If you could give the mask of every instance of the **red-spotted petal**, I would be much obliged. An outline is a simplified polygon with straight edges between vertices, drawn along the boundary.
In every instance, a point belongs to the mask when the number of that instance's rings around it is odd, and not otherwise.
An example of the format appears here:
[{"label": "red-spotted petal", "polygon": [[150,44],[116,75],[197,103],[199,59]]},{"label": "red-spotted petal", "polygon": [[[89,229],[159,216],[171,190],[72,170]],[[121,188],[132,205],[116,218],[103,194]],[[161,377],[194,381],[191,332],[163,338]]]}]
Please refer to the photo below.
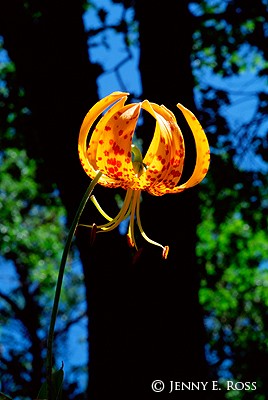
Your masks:
[{"label": "red-spotted petal", "polygon": [[157,157],[159,158],[162,156],[161,162],[164,158],[166,161],[165,168],[163,168],[162,173],[157,175],[157,179],[150,187],[148,191],[152,193],[160,190],[161,191],[167,188],[173,189],[177,184],[181,177],[183,167],[184,163],[184,140],[180,129],[178,125],[175,117],[173,113],[165,107],[157,105],[158,104],[151,103],[153,109],[155,113],[157,120],[162,122],[159,126],[163,128],[159,128],[166,131],[167,142],[164,149],[165,153]]},{"label": "red-spotted petal", "polygon": [[162,106],[144,101],[143,106],[156,120],[156,127],[154,135],[144,160],[144,162],[147,166],[147,170],[145,174],[141,176],[142,188],[153,194],[155,193],[155,187],[158,191],[167,187],[172,188],[175,186],[180,178],[184,159],[184,143],[181,131],[177,124],[175,117],[170,110]]},{"label": "red-spotted petal", "polygon": [[[118,92],[114,92],[105,97],[95,104],[89,111],[86,115],[81,126],[79,135],[78,144],[78,149],[80,161],[85,171],[92,179],[96,176],[96,172],[97,168],[95,161],[96,150],[98,141],[98,137],[99,133],[94,131],[92,135],[91,140],[89,146],[87,146],[90,129],[100,114],[114,103],[119,102],[115,104],[116,110],[122,107],[127,97],[128,93]],[[120,185],[116,182],[113,182],[110,178],[106,179],[105,176],[102,176],[99,181],[100,184],[111,187],[116,187]],[[110,112],[108,110],[106,114]]]},{"label": "red-spotted petal", "polygon": [[196,185],[202,181],[206,175],[208,171],[210,160],[210,153],[208,141],[205,133],[200,123],[192,112],[180,104],[177,104],[178,107],[182,112],[184,116],[190,127],[193,134],[196,146],[196,162],[194,170],[192,175],[187,182],[172,189],[170,188],[160,188],[159,192],[153,194],[158,195],[169,193],[178,193],[188,188],[192,187]]},{"label": "red-spotted petal", "polygon": [[167,148],[169,139],[167,130],[163,121],[154,110],[151,103],[146,100],[142,104],[142,108],[149,112],[156,120],[156,125],[154,133],[153,138],[145,156],[143,161],[147,168],[145,173],[140,176],[140,185],[142,190],[148,190],[156,181],[160,177],[164,174],[167,168],[167,164],[169,160],[169,155],[166,156],[166,148]]},{"label": "red-spotted petal", "polygon": [[99,122],[96,127],[101,133],[100,133],[96,156],[96,167],[110,178],[116,181],[119,181],[121,186],[125,188],[131,187],[137,178],[136,174],[133,168],[131,157],[131,147],[133,135],[136,127],[137,121],[139,117],[141,105],[140,103],[135,103],[123,107],[115,113],[110,114],[110,119],[102,118]]}]

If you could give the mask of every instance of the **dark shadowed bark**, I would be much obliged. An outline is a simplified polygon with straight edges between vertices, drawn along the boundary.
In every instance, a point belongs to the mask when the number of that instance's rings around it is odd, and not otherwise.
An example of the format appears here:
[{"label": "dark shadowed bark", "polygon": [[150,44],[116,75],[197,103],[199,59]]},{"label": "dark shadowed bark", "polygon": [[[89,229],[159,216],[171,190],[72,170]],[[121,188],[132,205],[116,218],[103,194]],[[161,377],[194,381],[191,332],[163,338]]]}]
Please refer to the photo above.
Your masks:
[{"label": "dark shadowed bark", "polygon": [[[78,157],[77,148],[78,132],[85,114],[92,105],[98,100],[96,80],[99,69],[88,60],[87,38],[84,30],[82,16],[83,9],[81,1],[59,2],[49,1],[45,3],[33,2],[25,3],[14,0],[4,2],[0,17],[0,33],[4,38],[4,44],[11,59],[15,63],[18,81],[25,91],[26,101],[31,112],[31,116],[25,139],[28,155],[40,161],[38,176],[45,188],[56,183],[67,212],[69,221],[71,221],[87,186],[90,181],[82,169]],[[107,266],[109,286],[114,287],[110,276],[114,264],[118,266],[124,261],[123,247],[119,250],[118,241],[124,240],[118,233],[114,235],[114,241],[107,235],[102,236],[99,241],[101,249],[96,246],[96,253],[102,252],[101,260],[93,256],[95,262],[88,264],[91,254],[88,241],[90,231],[78,231],[77,239],[84,269],[90,323],[91,359],[90,367],[94,372],[93,377],[103,374],[98,370],[97,365],[105,365],[106,354],[102,355],[94,349],[103,348],[102,337],[97,340],[101,331],[110,341],[110,333],[113,329],[107,325],[107,319],[110,315],[109,293],[101,291],[106,284],[106,274],[102,275],[102,267]],[[103,198],[101,204],[109,206],[109,212],[114,215],[116,208],[112,191],[98,188],[97,193]],[[40,379],[41,365],[35,365],[35,385]],[[90,222],[94,221],[95,215],[87,217],[86,212],[84,218]],[[108,308],[103,310],[103,302],[108,302]]]},{"label": "dark shadowed bark", "polygon": [[[139,373],[145,377],[148,385],[152,379],[197,381],[206,379],[206,366],[204,354],[204,332],[201,309],[198,300],[199,274],[195,252],[196,240],[196,227],[199,221],[199,206],[197,192],[203,188],[198,187],[176,195],[167,195],[158,198],[144,195],[141,208],[143,225],[149,236],[170,247],[170,253],[167,261],[161,260],[161,250],[146,248],[139,261],[136,271],[135,289],[139,295],[135,304],[136,313],[140,312],[140,329],[136,334],[136,347],[134,351],[135,357],[141,359],[141,369]],[[190,57],[192,49],[192,25],[187,2],[170,0],[163,2],[147,2],[136,0],[136,10],[140,35],[140,66],[143,88],[143,98],[166,106],[174,112],[185,134],[186,146],[186,172],[182,180],[186,179],[193,167],[195,151],[191,137],[176,105],[179,101],[196,113],[193,94],[194,81],[191,70]],[[143,137],[146,148],[153,132],[150,121],[143,126]]]},{"label": "dark shadowed bark", "polygon": [[[113,394],[117,399],[150,399],[158,395],[166,397],[168,388],[160,395],[152,392],[151,383],[156,379],[161,379],[168,385],[170,380],[185,381],[207,381],[207,371],[204,353],[204,330],[201,310],[198,300],[199,274],[195,252],[196,240],[196,227],[199,220],[198,199],[197,192],[201,188],[195,188],[178,195],[168,195],[157,198],[144,194],[141,208],[143,225],[149,236],[165,245],[170,245],[170,254],[167,262],[161,259],[161,249],[145,244],[143,240],[137,238],[139,245],[144,249],[135,264],[123,266],[122,270],[111,261],[107,267],[102,261],[98,267],[99,284],[93,288],[104,296],[103,303],[93,307],[98,319],[107,316],[98,326],[102,331],[98,332],[98,346],[94,349],[99,352],[96,356],[98,363],[93,373],[96,374],[91,394],[94,399],[107,399]],[[188,156],[186,166],[185,180],[194,166],[195,152],[191,134],[175,106],[177,102],[181,102],[195,112],[193,93],[194,81],[191,73],[190,56],[192,45],[191,17],[187,8],[187,2],[168,1],[165,5],[150,2],[136,1],[135,5],[140,32],[140,67],[144,91],[143,98],[168,106],[176,113],[185,135]],[[145,120],[142,130],[145,149],[152,136],[153,128],[150,121]],[[209,398],[207,392],[198,392],[198,399]],[[119,254],[121,249],[115,247],[114,251]],[[98,259],[104,257],[103,253],[99,252]]]}]

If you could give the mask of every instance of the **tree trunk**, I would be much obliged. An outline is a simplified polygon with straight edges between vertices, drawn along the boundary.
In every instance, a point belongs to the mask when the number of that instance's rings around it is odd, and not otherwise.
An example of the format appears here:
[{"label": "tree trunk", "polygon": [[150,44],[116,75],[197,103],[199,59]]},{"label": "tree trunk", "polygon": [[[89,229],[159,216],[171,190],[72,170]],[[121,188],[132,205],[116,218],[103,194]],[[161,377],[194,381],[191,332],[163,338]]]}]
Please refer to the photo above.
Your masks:
[{"label": "tree trunk", "polygon": [[[38,178],[43,185],[44,189],[56,183],[70,222],[74,215],[90,180],[86,176],[79,162],[77,149],[79,129],[86,112],[98,100],[96,79],[98,75],[98,68],[89,61],[87,39],[82,20],[82,2],[75,0],[67,2],[49,0],[42,4],[33,2],[25,3],[18,0],[7,0],[2,8],[0,18],[0,32],[4,38],[4,45],[11,59],[15,63],[17,76],[20,85],[24,88],[27,105],[31,113],[29,128],[26,133],[25,140],[28,154],[39,161]],[[109,277],[112,271],[111,264],[119,266],[124,262],[124,240],[117,231],[114,235],[103,235],[92,250],[93,263],[88,264],[91,254],[88,240],[91,232],[78,229],[77,241],[83,263],[90,324],[90,368],[93,372],[91,383],[95,388],[94,377],[98,375],[98,365],[105,365],[105,360],[98,361],[101,356],[96,348],[103,348],[102,339],[98,339],[99,332],[103,332],[110,340],[110,335],[106,320],[110,318],[109,299],[108,294],[96,289],[101,279],[100,288],[105,287],[106,276],[101,276],[102,266],[107,266]],[[101,204],[109,206],[109,213],[114,214],[117,209],[114,199],[114,192],[98,187],[97,192],[102,199]],[[88,217],[86,210],[82,218],[94,223],[96,216],[94,209]],[[36,375],[39,377],[43,365],[35,366]],[[113,247],[119,248],[118,242],[121,243],[121,255],[115,252]],[[102,313],[103,302],[108,302],[107,306]],[[100,260],[95,254],[101,253]],[[113,280],[109,284],[113,287]],[[38,385],[38,379],[34,383]]]},{"label": "tree trunk", "polygon": [[[201,310],[198,299],[199,275],[195,249],[197,239],[196,228],[199,221],[198,191],[201,187],[188,190],[178,195],[166,195],[162,197],[154,197],[144,194],[141,209],[143,226],[148,235],[163,244],[170,246],[170,253],[166,261],[161,260],[161,250],[146,247],[136,267],[134,289],[137,294],[135,305],[135,313],[138,317],[138,322],[130,326],[136,344],[132,354],[140,365],[139,371],[133,379],[140,375],[147,387],[153,379],[162,379],[165,383],[171,380],[184,381],[199,381],[207,378],[204,351],[204,330]],[[193,89],[194,85],[190,57],[192,49],[192,23],[187,1],[168,0],[164,3],[136,0],[136,13],[139,24],[140,42],[140,67],[143,89],[143,98],[166,106],[174,112],[185,135],[186,147],[186,156],[185,173],[182,179],[185,180],[194,166],[195,156],[195,149],[189,130],[175,105],[179,102],[195,112]],[[144,147],[148,148],[148,141],[152,139],[153,129],[150,123],[145,121],[143,128]],[[135,324],[140,327],[134,333]]]}]

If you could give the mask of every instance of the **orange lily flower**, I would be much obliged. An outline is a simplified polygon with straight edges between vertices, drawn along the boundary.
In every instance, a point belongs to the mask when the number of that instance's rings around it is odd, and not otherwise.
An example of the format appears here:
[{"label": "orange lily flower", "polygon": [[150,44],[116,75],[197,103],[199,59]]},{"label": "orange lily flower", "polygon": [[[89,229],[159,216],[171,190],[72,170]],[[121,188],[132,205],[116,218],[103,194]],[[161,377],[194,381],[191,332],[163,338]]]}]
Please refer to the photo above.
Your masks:
[{"label": "orange lily flower", "polygon": [[[85,117],[81,127],[78,142],[79,158],[84,169],[90,178],[94,179],[99,171],[102,175],[98,181],[101,185],[113,188],[120,187],[126,189],[126,196],[121,209],[115,218],[109,217],[101,208],[95,197],[91,196],[92,201],[108,222],[97,227],[97,232],[106,232],[115,229],[124,220],[130,216],[128,236],[131,245],[137,247],[134,236],[134,227],[135,219],[142,236],[150,243],[161,247],[163,251],[162,256],[166,258],[169,250],[168,246],[164,246],[148,238],[142,227],[140,217],[140,203],[141,191],[146,191],[155,196],[159,196],[169,193],[178,193],[201,182],[207,173],[210,160],[210,154],[208,142],[205,133],[197,119],[192,112],[180,104],[176,105],[182,112],[193,133],[196,146],[196,163],[192,175],[185,183],[178,185],[182,173],[185,154],[184,139],[175,117],[171,111],[162,105],[160,106],[147,100],[142,102],[125,105],[128,93],[118,92],[113,92],[96,103],[89,111]],[[134,133],[141,109],[147,110],[156,120],[155,132],[148,150],[143,158],[140,150],[132,142]],[[107,110],[97,123],[88,142],[91,127],[96,120],[105,110]]]}]

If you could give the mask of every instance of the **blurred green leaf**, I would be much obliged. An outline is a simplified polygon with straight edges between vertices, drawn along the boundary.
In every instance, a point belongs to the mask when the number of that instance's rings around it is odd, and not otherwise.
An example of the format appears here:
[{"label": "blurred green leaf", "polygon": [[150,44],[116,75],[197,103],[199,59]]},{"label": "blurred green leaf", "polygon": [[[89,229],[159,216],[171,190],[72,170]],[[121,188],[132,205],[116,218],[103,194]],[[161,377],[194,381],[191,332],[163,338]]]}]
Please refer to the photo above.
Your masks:
[{"label": "blurred green leaf", "polygon": [[[62,394],[62,389],[64,376],[63,367],[62,368],[52,374],[52,400],[61,400]],[[48,399],[48,388],[46,380],[42,385],[38,394],[37,399],[44,400]]]},{"label": "blurred green leaf", "polygon": [[12,398],[8,396],[1,392],[0,393],[0,400],[12,400]]}]

